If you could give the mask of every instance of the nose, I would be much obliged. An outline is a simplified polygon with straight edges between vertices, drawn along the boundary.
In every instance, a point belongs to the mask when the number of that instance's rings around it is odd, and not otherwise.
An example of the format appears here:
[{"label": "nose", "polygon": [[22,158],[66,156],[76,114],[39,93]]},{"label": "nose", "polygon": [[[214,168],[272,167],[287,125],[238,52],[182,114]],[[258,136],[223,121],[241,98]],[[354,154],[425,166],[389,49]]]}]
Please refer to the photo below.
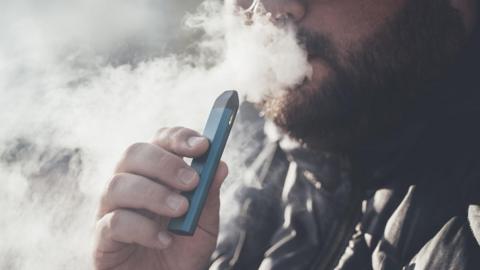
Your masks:
[{"label": "nose", "polygon": [[305,17],[307,8],[305,0],[262,0],[261,2],[264,6],[266,10],[272,14],[273,19],[282,22],[288,19],[289,20],[295,22],[299,22]]}]

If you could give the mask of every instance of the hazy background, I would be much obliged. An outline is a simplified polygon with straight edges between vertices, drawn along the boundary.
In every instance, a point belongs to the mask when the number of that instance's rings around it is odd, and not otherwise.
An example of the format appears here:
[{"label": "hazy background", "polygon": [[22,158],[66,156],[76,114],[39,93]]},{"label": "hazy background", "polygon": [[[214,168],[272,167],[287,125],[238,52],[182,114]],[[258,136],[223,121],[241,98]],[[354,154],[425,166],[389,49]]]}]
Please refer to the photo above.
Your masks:
[{"label": "hazy background", "polygon": [[[213,101],[223,90],[236,89],[256,101],[263,94],[287,88],[303,80],[310,73],[305,54],[295,41],[293,29],[277,29],[263,16],[259,15],[251,26],[244,25],[244,17],[233,16],[232,1],[228,1],[226,9],[221,1],[163,0],[2,0],[0,7],[0,269],[90,269],[91,238],[95,222],[95,211],[99,195],[106,181],[111,177],[112,169],[126,147],[134,142],[147,141],[160,127],[181,125],[201,130]],[[241,172],[238,147],[256,147],[247,141],[230,142],[224,157],[231,165],[230,182],[238,179]],[[235,127],[248,138],[249,126]],[[223,196],[221,201],[228,205],[228,196]]]}]

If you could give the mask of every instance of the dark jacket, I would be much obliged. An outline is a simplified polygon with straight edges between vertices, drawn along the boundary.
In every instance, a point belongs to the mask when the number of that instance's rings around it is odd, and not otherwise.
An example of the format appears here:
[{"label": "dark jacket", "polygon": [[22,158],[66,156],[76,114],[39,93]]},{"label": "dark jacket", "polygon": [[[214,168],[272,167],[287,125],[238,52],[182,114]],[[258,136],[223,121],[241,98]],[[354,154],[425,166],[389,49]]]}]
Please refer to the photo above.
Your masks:
[{"label": "dark jacket", "polygon": [[222,206],[220,236],[210,269],[375,269],[456,269],[480,269],[480,66],[478,33],[461,63],[462,69],[450,70],[451,78],[437,85],[438,92],[422,105],[412,109],[411,119],[391,137],[364,144],[347,157],[326,153],[313,152],[275,133],[269,136],[260,131],[273,128],[254,113],[250,105],[244,104],[238,129],[252,125],[261,132],[253,133],[252,141],[262,142],[259,150],[250,152],[246,162],[248,169],[241,181],[228,185],[224,191],[226,204]]}]

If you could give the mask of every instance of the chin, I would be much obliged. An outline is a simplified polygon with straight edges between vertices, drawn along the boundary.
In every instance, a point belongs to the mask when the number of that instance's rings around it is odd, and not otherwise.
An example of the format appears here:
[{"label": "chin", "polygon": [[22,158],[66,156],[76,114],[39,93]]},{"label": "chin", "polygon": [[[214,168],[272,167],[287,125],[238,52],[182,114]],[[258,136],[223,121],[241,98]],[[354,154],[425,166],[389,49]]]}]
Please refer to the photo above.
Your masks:
[{"label": "chin", "polygon": [[318,59],[312,59],[311,62],[313,69],[312,77],[307,79],[300,85],[287,91],[280,92],[275,96],[265,97],[261,104],[261,108],[267,118],[271,120],[281,129],[291,137],[296,140],[306,144],[313,145],[317,148],[340,148],[348,145],[351,140],[349,137],[353,134],[352,129],[358,122],[359,115],[355,113],[353,92],[351,91],[352,86],[347,84],[352,80],[347,79],[341,72],[333,72],[326,63]]}]

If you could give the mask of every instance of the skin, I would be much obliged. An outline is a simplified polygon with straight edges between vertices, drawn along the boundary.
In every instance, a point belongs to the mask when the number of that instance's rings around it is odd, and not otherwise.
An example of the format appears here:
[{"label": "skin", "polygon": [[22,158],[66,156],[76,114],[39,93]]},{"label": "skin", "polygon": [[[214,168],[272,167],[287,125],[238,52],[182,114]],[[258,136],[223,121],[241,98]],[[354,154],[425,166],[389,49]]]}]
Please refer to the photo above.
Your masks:
[{"label": "skin", "polygon": [[221,162],[215,176],[209,196],[199,221],[199,226],[192,238],[172,235],[166,232],[168,218],[182,216],[188,208],[188,200],[176,192],[191,190],[198,184],[199,175],[183,161],[182,157],[197,157],[208,150],[208,140],[195,131],[185,128],[162,128],[150,143],[135,143],[127,148],[103,194],[98,213],[94,259],[96,269],[195,269],[204,266],[215,246],[218,231],[219,207],[219,189],[228,172],[226,164]]},{"label": "skin", "polygon": [[[127,148],[105,190],[101,199],[98,214],[94,256],[95,268],[100,269],[181,270],[204,269],[215,246],[218,234],[219,214],[219,189],[228,172],[226,164],[222,162],[219,167],[205,207],[200,218],[199,226],[193,237],[184,237],[169,234],[166,230],[166,224],[171,217],[181,216],[188,208],[188,201],[177,192],[191,190],[198,184],[199,175],[183,161],[182,157],[198,157],[208,150],[208,141],[197,132],[187,128],[177,127],[175,128],[162,128],[154,137],[151,142],[134,144]],[[287,14],[297,26],[311,31],[328,35],[338,55],[339,62],[344,61],[351,50],[375,33],[384,22],[398,12],[405,4],[407,0],[342,0],[276,1],[262,1],[266,8],[274,17]],[[310,82],[312,91],[332,74],[332,70],[327,61],[312,55],[309,60],[314,70],[314,74]],[[477,2],[473,0],[452,0],[452,5],[460,11],[467,30],[471,29],[476,20],[476,15],[473,11]],[[239,5],[244,8],[248,8],[250,1],[240,0]],[[308,10],[304,3],[308,2]]]},{"label": "skin", "polygon": [[272,97],[266,97],[260,106],[266,115],[288,134],[313,149],[347,153],[354,151],[355,147],[375,138],[384,138],[393,135],[408,117],[408,113],[414,105],[427,99],[435,92],[430,84],[448,76],[448,69],[454,65],[468,39],[468,32],[475,17],[471,9],[476,2],[469,0],[457,2],[457,7],[447,0],[435,0],[359,1],[338,0],[334,1],[264,1],[266,9],[285,14],[299,31],[300,42],[304,45],[313,68],[313,76],[300,85]]}]

